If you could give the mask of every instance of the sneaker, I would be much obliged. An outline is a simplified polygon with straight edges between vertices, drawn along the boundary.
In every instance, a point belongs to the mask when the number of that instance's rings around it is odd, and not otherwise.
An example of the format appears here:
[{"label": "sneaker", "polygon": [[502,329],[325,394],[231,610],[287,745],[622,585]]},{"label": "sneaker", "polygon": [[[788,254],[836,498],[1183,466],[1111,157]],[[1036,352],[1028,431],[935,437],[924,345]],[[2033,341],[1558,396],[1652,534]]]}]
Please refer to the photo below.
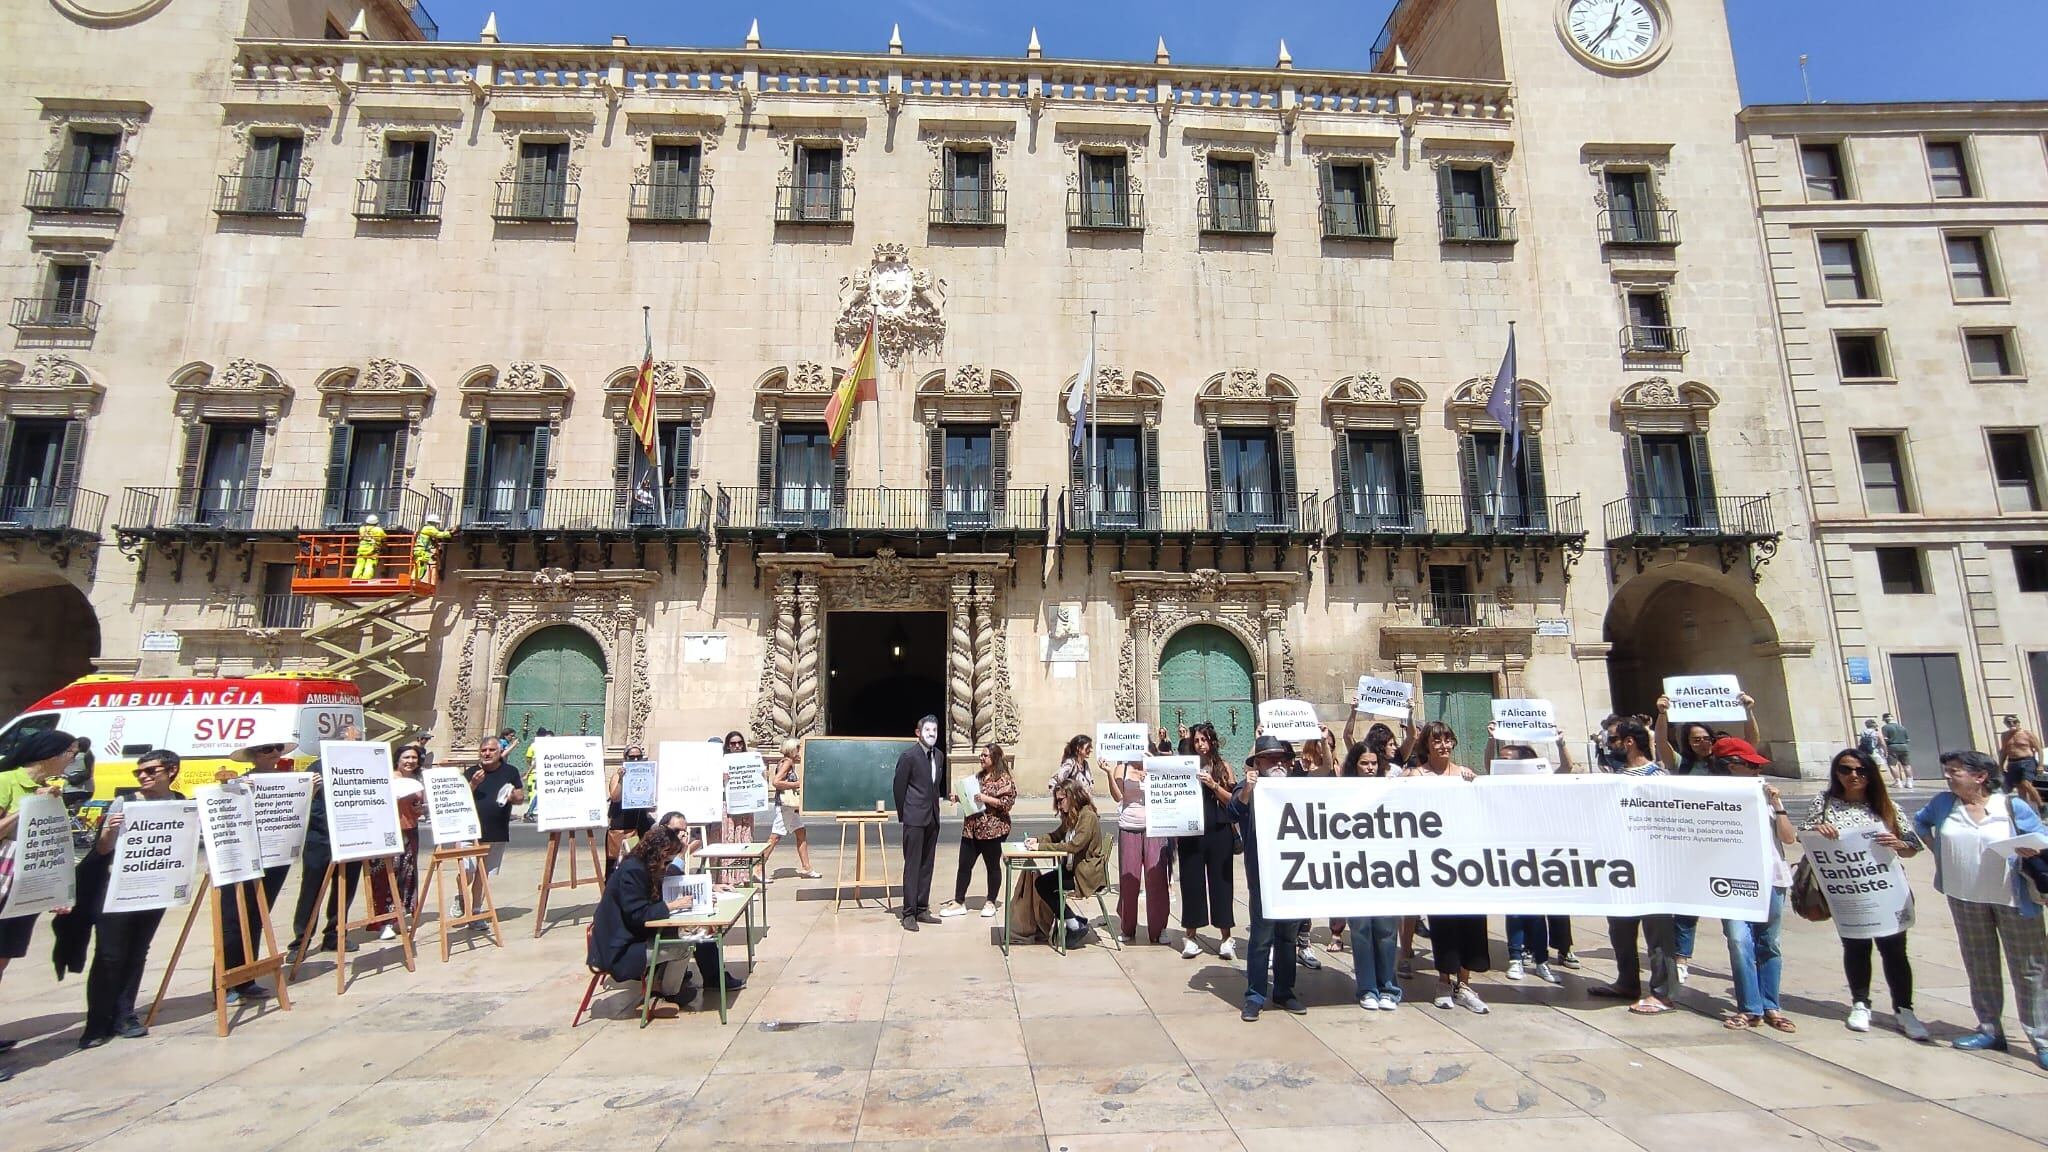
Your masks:
[{"label": "sneaker", "polygon": [[1281,1005],[1284,1010],[1291,1014],[1298,1015],[1306,1015],[1308,1011],[1304,1003],[1294,996],[1289,996]]},{"label": "sneaker", "polygon": [[1380,996],[1379,1005],[1380,1011],[1392,1012],[1398,1010],[1400,1003],[1399,997],[1388,994]]},{"label": "sneaker", "polygon": [[453,903],[453,918],[461,918],[465,913],[465,906],[463,898],[457,897]]},{"label": "sneaker", "polygon": [[1872,1016],[1871,1008],[1866,1004],[1858,1002],[1853,1004],[1847,1018],[1846,1025],[1848,1029],[1853,1032],[1864,1033],[1870,1031]]},{"label": "sneaker", "polygon": [[1201,954],[1201,949],[1196,937],[1189,935],[1184,938],[1181,954],[1184,958],[1195,958]]},{"label": "sneaker", "polygon": [[998,913],[998,906],[996,902],[991,901],[984,904],[980,912],[980,916],[985,919],[994,918]]},{"label": "sneaker", "polygon": [[1312,970],[1320,970],[1322,966],[1320,961],[1314,954],[1311,946],[1305,941],[1298,946],[1297,953],[1298,962],[1302,967]]},{"label": "sneaker", "polygon": [[1908,1038],[1916,1042],[1927,1043],[1931,1038],[1929,1031],[1910,1009],[1895,1007],[1894,1014],[1899,1031]]},{"label": "sneaker", "polygon": [[124,1020],[117,1026],[116,1035],[125,1039],[138,1039],[146,1037],[149,1033],[147,1027],[142,1024],[139,1019],[131,1015]]},{"label": "sneaker", "polygon": [[939,914],[942,918],[955,918],[965,915],[966,909],[961,903],[950,901],[941,907]]},{"label": "sneaker", "polygon": [[1690,967],[1688,963],[1680,963],[1676,965],[1677,979],[1679,985],[1683,986],[1688,983],[1690,972]]},{"label": "sneaker", "polygon": [[1433,1001],[1435,1007],[1444,1010],[1449,1010],[1454,1007],[1454,1003],[1453,996],[1449,993],[1441,993]]},{"label": "sneaker", "polygon": [[1575,970],[1580,969],[1581,963],[1575,952],[1567,950],[1559,954],[1557,963],[1566,969]]},{"label": "sneaker", "polygon": [[813,880],[824,878],[822,873],[815,870],[810,870],[806,869],[796,873],[797,878]]},{"label": "sneaker", "polygon": [[1520,958],[1516,958],[1509,961],[1505,975],[1506,979],[1519,981],[1526,977],[1525,961]]},{"label": "sneaker", "polygon": [[1562,978],[1553,969],[1550,964],[1543,962],[1537,962],[1534,966],[1533,971],[1541,980],[1554,985],[1562,984]]},{"label": "sneaker", "polygon": [[378,939],[381,941],[391,941],[396,939],[398,935],[395,925],[387,923],[380,932]]},{"label": "sneaker", "polygon": [[1246,1001],[1241,1011],[1241,1020],[1248,1022],[1257,1022],[1262,1006],[1259,1002],[1252,1001]]},{"label": "sneaker", "polygon": [[920,911],[915,915],[915,920],[920,923],[937,925],[940,921],[939,918],[933,915],[928,911]]},{"label": "sneaker", "polygon": [[1358,997],[1358,1004],[1361,1009],[1367,1011],[1377,1011],[1381,1004],[1380,998],[1376,993],[1368,992]]},{"label": "sneaker", "polygon": [[90,1050],[108,1044],[112,1038],[108,1036],[96,1036],[88,1037],[82,1036],[78,1042],[78,1049],[83,1050]]},{"label": "sneaker", "polygon": [[243,997],[241,990],[237,988],[230,988],[225,995],[225,1004],[229,1006],[236,1006],[242,1003]]},{"label": "sneaker", "polygon": [[1454,1002],[1459,1006],[1463,1007],[1476,1014],[1486,1014],[1491,1010],[1470,986],[1461,984],[1453,995]]},{"label": "sneaker", "polygon": [[1066,929],[1069,939],[1078,938],[1088,932],[1090,925],[1088,921],[1080,918],[1069,918],[1066,922]]},{"label": "sneaker", "polygon": [[1227,961],[1236,959],[1236,952],[1233,939],[1226,937],[1219,948],[1218,957]]}]

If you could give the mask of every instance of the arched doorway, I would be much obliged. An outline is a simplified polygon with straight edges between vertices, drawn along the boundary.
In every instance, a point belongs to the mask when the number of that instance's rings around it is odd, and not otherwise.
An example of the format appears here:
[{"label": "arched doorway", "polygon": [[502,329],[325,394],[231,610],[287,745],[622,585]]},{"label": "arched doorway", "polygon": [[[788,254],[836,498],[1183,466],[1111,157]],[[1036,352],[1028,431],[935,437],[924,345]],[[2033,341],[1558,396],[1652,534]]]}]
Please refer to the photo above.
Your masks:
[{"label": "arched doorway", "polygon": [[603,736],[606,706],[606,663],[597,641],[581,629],[570,625],[551,625],[528,636],[515,651],[508,666],[501,727],[514,729],[522,745],[541,727],[557,735]]},{"label": "arched doorway", "polygon": [[1251,657],[1242,643],[1225,628],[1199,623],[1180,630],[1166,642],[1159,664],[1160,722],[1172,730],[1206,720],[1214,725],[1223,744],[1222,755],[1234,766],[1242,763],[1252,745],[1257,722]]},{"label": "arched doorway", "polygon": [[0,675],[0,722],[16,715],[42,697],[93,671],[93,662],[100,652],[100,629],[95,612],[84,594],[68,582],[60,582],[0,592],[0,651],[10,654]]},{"label": "arched doorway", "polygon": [[1636,576],[1616,590],[1606,617],[1605,638],[1611,646],[1607,662],[1613,708],[1617,713],[1653,715],[1664,677],[1703,674],[1732,674],[1755,700],[1760,735],[1766,742],[1795,740],[1781,658],[1775,652],[1779,634],[1767,611],[1747,586],[1695,565],[1667,565]]}]

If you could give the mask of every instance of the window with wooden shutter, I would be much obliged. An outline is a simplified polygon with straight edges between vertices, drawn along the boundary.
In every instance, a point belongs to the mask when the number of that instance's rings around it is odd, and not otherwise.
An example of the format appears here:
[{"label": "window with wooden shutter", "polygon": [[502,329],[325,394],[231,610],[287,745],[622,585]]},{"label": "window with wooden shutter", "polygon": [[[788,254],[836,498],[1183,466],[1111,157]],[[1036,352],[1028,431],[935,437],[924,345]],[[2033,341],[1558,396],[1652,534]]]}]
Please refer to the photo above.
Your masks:
[{"label": "window with wooden shutter", "polygon": [[649,522],[654,512],[641,497],[643,478],[643,469],[639,464],[639,445],[630,425],[622,421],[615,427],[614,484],[614,524],[622,526]]},{"label": "window with wooden shutter", "polygon": [[1160,458],[1157,427],[1147,423],[1141,430],[1141,447],[1142,451],[1144,528],[1155,531],[1160,528],[1162,500]]},{"label": "window with wooden shutter", "polygon": [[1289,530],[1298,530],[1302,527],[1294,432],[1291,426],[1283,426],[1276,430],[1277,461],[1279,476],[1280,502],[1278,523],[1284,524]]},{"label": "window with wooden shutter", "polygon": [[1459,436],[1458,449],[1461,483],[1466,522],[1464,528],[1467,533],[1474,532],[1487,518],[1488,477],[1482,478],[1479,460],[1479,447],[1473,434],[1468,433]]},{"label": "window with wooden shutter", "polygon": [[203,466],[211,427],[202,421],[188,424],[178,472],[178,522],[191,522],[195,520]]},{"label": "window with wooden shutter", "polygon": [[1719,530],[1719,510],[1706,433],[1693,433],[1689,438],[1689,447],[1698,507],[1697,524],[1701,530],[1711,532]]},{"label": "window with wooden shutter", "polygon": [[527,523],[529,527],[542,527],[545,507],[551,442],[551,427],[543,422],[534,426],[531,433],[532,451],[532,467],[530,484],[528,488]]},{"label": "window with wooden shutter", "polygon": [[70,524],[70,511],[76,502],[79,475],[81,470],[83,441],[87,423],[80,418],[63,421],[63,429],[52,493],[52,505],[60,513],[55,526],[67,528]]},{"label": "window with wooden shutter", "polygon": [[1010,430],[1008,424],[998,424],[992,428],[990,435],[990,505],[995,524],[999,527],[1008,527],[1009,449]]},{"label": "window with wooden shutter", "polygon": [[1551,530],[1547,493],[1547,484],[1543,465],[1540,433],[1525,428],[1521,434],[1520,467],[1525,497],[1526,513],[1521,527],[1530,532],[1545,533]]},{"label": "window with wooden shutter", "polygon": [[247,452],[237,509],[239,514],[236,520],[237,525],[243,527],[254,527],[253,521],[256,510],[262,471],[266,439],[266,428],[262,423],[247,425]]},{"label": "window with wooden shutter", "polygon": [[1650,520],[1649,513],[1653,495],[1650,489],[1648,458],[1643,436],[1631,432],[1627,438],[1626,447],[1629,493],[1633,514],[1632,531],[1639,533],[1649,530]]},{"label": "window with wooden shutter", "polygon": [[428,213],[432,199],[430,192],[433,168],[431,139],[387,139],[383,168],[380,172],[380,200],[382,211],[388,215],[423,215]]},{"label": "window with wooden shutter", "polygon": [[1401,450],[1404,474],[1407,480],[1405,496],[1406,504],[1406,520],[1413,531],[1427,531],[1429,526],[1426,519],[1423,478],[1418,434],[1414,431],[1404,429],[1401,433]]},{"label": "window with wooden shutter", "polygon": [[567,162],[569,145],[565,142],[522,141],[515,182],[514,209],[516,217],[531,219],[555,219],[564,216],[567,193]]},{"label": "window with wooden shutter", "polygon": [[79,261],[54,262],[50,267],[50,296],[44,322],[54,326],[72,327],[84,324],[88,310],[89,292],[92,269],[90,264]]},{"label": "window with wooden shutter", "polygon": [[403,497],[407,489],[406,465],[408,448],[409,430],[405,424],[396,424],[390,428],[390,442],[389,465],[385,487],[385,514],[388,520],[394,520],[403,507]]},{"label": "window with wooden shutter", "polygon": [[479,421],[471,424],[468,430],[465,457],[461,521],[466,527],[479,519],[484,505],[484,462],[487,434],[487,426]]},{"label": "window with wooden shutter", "polygon": [[667,473],[669,520],[670,526],[689,527],[689,508],[696,427],[691,421],[674,421],[668,427],[667,437],[671,453],[663,463]]},{"label": "window with wooden shutter", "polygon": [[64,207],[92,210],[110,208],[122,137],[119,133],[74,129],[70,133],[65,170],[61,175],[59,204]]},{"label": "window with wooden shutter", "polygon": [[1205,459],[1208,488],[1208,509],[1211,528],[1222,528],[1226,501],[1223,455],[1223,441],[1220,429],[1212,427],[1205,431]]},{"label": "window with wooden shutter", "polygon": [[337,421],[330,430],[330,448],[327,466],[324,499],[324,522],[329,527],[339,526],[347,522],[346,508],[349,469],[354,427],[346,421]]},{"label": "window with wooden shutter", "polygon": [[1095,525],[1091,512],[1089,480],[1085,439],[1077,444],[1069,431],[1068,444],[1069,483],[1068,488],[1069,514],[1073,525],[1085,529],[1093,529]]},{"label": "window with wooden shutter", "polygon": [[650,169],[649,212],[651,218],[659,220],[689,220],[697,218],[701,162],[701,146],[694,144],[653,144]]},{"label": "window with wooden shutter", "polygon": [[831,511],[829,523],[835,526],[843,526],[848,523],[849,469],[848,453],[844,451],[831,458]]},{"label": "window with wooden shutter", "polygon": [[947,429],[935,425],[927,428],[927,486],[928,508],[934,524],[943,522],[943,514],[946,510],[946,469]]},{"label": "window with wooden shutter", "polygon": [[797,148],[796,169],[799,186],[796,190],[796,219],[814,221],[835,221],[841,218],[841,191],[843,152],[838,145],[801,145]]},{"label": "window with wooden shutter", "polygon": [[757,484],[756,492],[757,522],[766,524],[770,518],[771,509],[776,507],[775,500],[777,473],[777,451],[779,443],[779,423],[774,420],[762,420],[758,426]]}]

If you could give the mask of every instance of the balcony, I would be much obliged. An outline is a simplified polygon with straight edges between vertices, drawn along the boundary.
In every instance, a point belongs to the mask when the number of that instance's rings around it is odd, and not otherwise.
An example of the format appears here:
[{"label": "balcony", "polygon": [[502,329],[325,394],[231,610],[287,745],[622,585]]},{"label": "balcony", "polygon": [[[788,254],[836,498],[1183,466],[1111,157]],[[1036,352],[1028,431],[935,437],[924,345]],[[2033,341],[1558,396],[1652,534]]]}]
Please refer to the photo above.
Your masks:
[{"label": "balcony", "polygon": [[1516,240],[1513,208],[1499,207],[1442,207],[1439,211],[1440,234],[1443,242],[1453,244],[1513,244]]},{"label": "balcony", "polygon": [[97,330],[100,306],[96,301],[63,297],[22,297],[14,300],[10,324],[16,331],[54,333],[91,333]]},{"label": "balcony", "polygon": [[1665,358],[1683,356],[1690,350],[1686,328],[1666,325],[1631,325],[1622,326],[1618,334],[1620,349],[1625,356],[1654,358]]},{"label": "balcony", "polygon": [[288,593],[271,593],[236,601],[230,607],[231,627],[246,629],[285,630],[303,630],[311,625],[313,600],[309,597]]},{"label": "balcony", "polygon": [[1323,504],[1314,493],[1307,493],[1291,504],[1274,493],[1241,494],[1200,490],[1151,492],[1114,491],[1088,505],[1079,493],[1065,492],[1061,500],[1061,536],[1083,539],[1138,537],[1241,535],[1265,538],[1320,537]]},{"label": "balcony", "polygon": [[1269,197],[1223,197],[1203,195],[1198,197],[1197,210],[1200,231],[1206,234],[1267,235],[1273,234],[1273,200]]},{"label": "balcony", "polygon": [[1529,499],[1511,496],[1496,498],[1458,494],[1427,494],[1418,498],[1360,491],[1346,496],[1334,496],[1324,503],[1324,520],[1333,541],[1363,542],[1381,538],[1422,537],[1501,542],[1545,542],[1584,537],[1580,498],[1574,495]]},{"label": "balcony", "polygon": [[303,219],[311,190],[311,179],[302,177],[248,176],[219,176],[219,192],[215,210],[220,216],[289,219]]},{"label": "balcony", "polygon": [[826,188],[795,184],[778,185],[775,218],[777,224],[841,226],[850,226],[853,222],[855,191],[852,187],[836,187]]},{"label": "balcony", "polygon": [[459,489],[439,488],[435,491],[452,502],[461,499],[460,529],[465,532],[657,539],[680,535],[703,535],[708,528],[709,492],[672,492],[665,512],[659,501],[639,502],[632,493],[610,486],[592,488],[552,486],[538,492],[526,487],[490,488],[464,499]]},{"label": "balcony", "polygon": [[99,539],[107,501],[104,494],[76,487],[63,488],[37,484],[0,486],[0,539],[24,537],[54,538],[71,537]]},{"label": "balcony", "polygon": [[1141,231],[1143,227],[1143,195],[1139,193],[1113,192],[1084,192],[1070,189],[1067,194],[1067,217],[1069,230]]},{"label": "balcony", "polygon": [[577,182],[515,179],[497,181],[492,215],[494,220],[505,223],[567,224],[576,221],[581,187]]},{"label": "balcony", "polygon": [[1598,220],[1599,235],[1602,245],[1630,247],[1675,247],[1679,242],[1675,211],[1667,209],[1601,210]]},{"label": "balcony", "polygon": [[1006,223],[1006,191],[1001,189],[934,188],[930,190],[928,223],[933,226],[972,228],[1003,228]]},{"label": "balcony", "polygon": [[1762,566],[1776,554],[1781,533],[1776,529],[1769,496],[1699,498],[1688,496],[1666,497],[1627,497],[1605,506],[1605,523],[1611,563],[1618,569],[1624,553],[1634,556],[1639,573],[1645,568],[1651,554],[1660,548],[1710,545],[1717,548],[1723,572],[1732,571],[1737,561],[1746,561],[1753,582],[1759,580]]},{"label": "balcony", "polygon": [[349,498],[338,503],[325,488],[277,488],[232,485],[191,490],[174,487],[127,488],[115,525],[122,540],[178,538],[296,539],[302,532],[354,527],[373,512],[390,528],[421,523],[429,512],[449,517],[449,506],[433,494],[399,489],[365,500]]},{"label": "balcony", "polygon": [[124,210],[128,181],[124,175],[105,171],[57,170],[37,170],[30,173],[23,205],[32,212],[119,216]]},{"label": "balcony", "polygon": [[794,536],[818,538],[867,534],[913,538],[938,537],[1006,537],[1020,542],[1044,539],[1048,525],[1048,489],[1018,488],[947,493],[936,498],[928,489],[848,489],[836,504],[830,490],[803,488],[719,488],[714,496],[713,521],[719,535],[779,538]]},{"label": "balcony", "polygon": [[1391,207],[1383,204],[1361,202],[1342,204],[1324,203],[1321,208],[1322,236],[1326,239],[1341,240],[1390,241],[1396,238]]},{"label": "balcony", "polygon": [[358,180],[358,193],[354,214],[358,219],[432,222],[440,220],[445,187],[443,181],[396,178],[365,177]]},{"label": "balcony", "polygon": [[630,222],[656,224],[706,224],[710,222],[714,191],[709,181],[687,181],[667,180],[639,182],[630,185],[628,218]]}]

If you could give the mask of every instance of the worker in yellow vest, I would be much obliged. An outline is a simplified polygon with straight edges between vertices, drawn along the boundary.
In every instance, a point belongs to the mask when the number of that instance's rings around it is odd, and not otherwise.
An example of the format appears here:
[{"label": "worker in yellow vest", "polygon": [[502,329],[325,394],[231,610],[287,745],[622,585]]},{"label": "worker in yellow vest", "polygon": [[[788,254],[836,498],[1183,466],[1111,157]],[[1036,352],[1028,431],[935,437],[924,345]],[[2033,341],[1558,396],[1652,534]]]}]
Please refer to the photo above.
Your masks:
[{"label": "worker in yellow vest", "polygon": [[414,581],[420,583],[427,583],[435,572],[441,545],[453,535],[441,526],[441,520],[438,514],[429,514],[415,535],[413,545]]},{"label": "worker in yellow vest", "polygon": [[355,561],[351,579],[358,582],[377,579],[379,564],[379,556],[386,534],[375,513],[366,516],[358,532]]}]

